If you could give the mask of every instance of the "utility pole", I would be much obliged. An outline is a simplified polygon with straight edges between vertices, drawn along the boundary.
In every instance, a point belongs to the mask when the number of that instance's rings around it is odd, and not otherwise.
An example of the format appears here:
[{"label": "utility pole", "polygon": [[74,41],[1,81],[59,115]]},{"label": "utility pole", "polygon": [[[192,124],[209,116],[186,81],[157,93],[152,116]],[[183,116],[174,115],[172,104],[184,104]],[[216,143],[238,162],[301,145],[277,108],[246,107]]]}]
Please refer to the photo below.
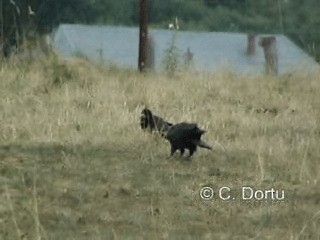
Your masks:
[{"label": "utility pole", "polygon": [[281,0],[277,0],[278,7],[279,23],[281,32],[283,35],[284,31],[283,18],[282,7]]},{"label": "utility pole", "polygon": [[148,0],[139,0],[140,2],[140,26],[139,45],[139,52],[138,67],[140,72],[141,72],[145,69],[147,54],[147,45],[148,25]]},{"label": "utility pole", "polygon": [[0,8],[0,13],[1,29],[1,38],[4,43],[4,24],[3,20],[4,22],[3,11],[3,0],[0,0],[1,1],[0,5],[1,3]]}]

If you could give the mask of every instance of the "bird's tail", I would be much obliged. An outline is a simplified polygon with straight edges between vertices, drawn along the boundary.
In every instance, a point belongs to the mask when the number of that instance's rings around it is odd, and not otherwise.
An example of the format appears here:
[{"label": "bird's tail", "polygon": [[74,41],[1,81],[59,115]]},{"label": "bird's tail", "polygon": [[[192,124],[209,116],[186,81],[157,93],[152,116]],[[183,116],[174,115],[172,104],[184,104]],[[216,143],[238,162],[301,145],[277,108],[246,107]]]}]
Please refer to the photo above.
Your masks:
[{"label": "bird's tail", "polygon": [[212,147],[205,142],[201,140],[197,143],[198,146],[203,148],[212,149]]}]

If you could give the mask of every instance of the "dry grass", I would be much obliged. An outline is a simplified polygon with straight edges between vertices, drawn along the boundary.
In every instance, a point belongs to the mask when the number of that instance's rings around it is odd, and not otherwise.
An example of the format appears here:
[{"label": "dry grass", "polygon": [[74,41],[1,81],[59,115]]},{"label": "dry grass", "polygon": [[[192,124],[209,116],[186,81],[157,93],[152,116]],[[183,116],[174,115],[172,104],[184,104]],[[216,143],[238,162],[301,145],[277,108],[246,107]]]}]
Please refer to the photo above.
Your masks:
[{"label": "dry grass", "polygon": [[[81,60],[66,63],[53,56],[50,60],[19,64],[13,61],[0,67],[0,239],[266,239],[320,239],[320,173],[319,169],[320,145],[320,75],[297,72],[278,77],[252,76],[240,76],[229,71],[222,70],[213,75],[187,73],[172,79],[162,75],[150,74],[143,76],[129,70],[119,70],[113,67],[102,69]],[[180,159],[165,159],[169,154],[169,144],[164,140],[139,130],[140,111],[147,105],[158,114],[173,122],[186,121],[196,122],[208,131],[204,139],[215,146],[213,151],[199,150],[190,162]],[[220,200],[204,201],[198,196],[202,186],[222,187],[227,185],[238,195],[242,186],[251,186],[258,189],[284,189],[286,201],[224,201]]]}]

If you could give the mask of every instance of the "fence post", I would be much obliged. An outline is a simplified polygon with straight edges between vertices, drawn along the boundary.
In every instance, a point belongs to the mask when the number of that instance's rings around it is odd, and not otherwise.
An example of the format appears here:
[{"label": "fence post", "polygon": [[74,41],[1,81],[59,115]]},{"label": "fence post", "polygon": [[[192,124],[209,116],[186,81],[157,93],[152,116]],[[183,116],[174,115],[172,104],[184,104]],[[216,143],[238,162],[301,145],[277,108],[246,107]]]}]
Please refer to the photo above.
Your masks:
[{"label": "fence post", "polygon": [[148,34],[146,46],[146,57],[145,66],[144,66],[146,69],[153,70],[155,69],[155,44],[153,38],[153,37]]},{"label": "fence post", "polygon": [[278,73],[278,55],[276,43],[276,38],[273,36],[269,37],[264,37],[260,38],[259,45],[263,48],[264,52],[265,60],[266,61],[265,66],[265,70],[267,74],[273,74],[277,75]]},{"label": "fence post", "polygon": [[255,53],[255,36],[256,38],[255,34],[248,34],[247,39],[248,37],[247,42],[247,55],[250,56],[254,55]]}]

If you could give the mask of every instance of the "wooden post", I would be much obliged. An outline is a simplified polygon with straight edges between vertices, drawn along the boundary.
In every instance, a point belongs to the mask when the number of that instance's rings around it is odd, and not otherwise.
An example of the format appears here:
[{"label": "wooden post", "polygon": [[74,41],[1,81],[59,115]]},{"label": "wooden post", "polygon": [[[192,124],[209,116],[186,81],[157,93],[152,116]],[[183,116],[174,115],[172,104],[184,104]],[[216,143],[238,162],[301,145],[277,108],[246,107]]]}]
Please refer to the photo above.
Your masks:
[{"label": "wooden post", "polygon": [[145,65],[144,67],[149,70],[154,70],[155,66],[155,44],[153,38],[148,34],[146,46],[146,56]]},{"label": "wooden post", "polygon": [[247,39],[248,37],[247,42],[247,55],[250,56],[254,55],[255,53],[255,36],[256,38],[255,34],[248,34]]},{"label": "wooden post", "polygon": [[147,54],[147,43],[148,27],[147,29],[148,21],[148,0],[140,0],[140,27],[139,46],[139,52],[138,67],[140,72],[141,72],[145,69]]},{"label": "wooden post", "polygon": [[265,65],[265,69],[267,74],[273,74],[277,75],[278,73],[278,56],[276,44],[276,38],[273,36],[269,37],[264,37],[260,38],[259,45],[263,48],[264,52],[265,60],[266,61]]}]

